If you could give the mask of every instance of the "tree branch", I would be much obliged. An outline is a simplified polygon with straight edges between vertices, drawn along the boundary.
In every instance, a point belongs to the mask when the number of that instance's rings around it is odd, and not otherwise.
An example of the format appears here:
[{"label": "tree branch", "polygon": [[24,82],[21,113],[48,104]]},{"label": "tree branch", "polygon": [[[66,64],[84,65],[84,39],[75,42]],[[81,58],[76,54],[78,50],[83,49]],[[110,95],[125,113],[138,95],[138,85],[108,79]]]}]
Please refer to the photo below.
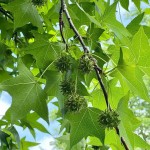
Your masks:
[{"label": "tree branch", "polygon": [[[122,136],[121,138],[121,142],[123,145],[125,149],[125,150],[129,150],[129,149],[126,143],[123,138]],[[119,129],[117,126],[115,129],[117,134],[120,136]]]},{"label": "tree branch", "polygon": [[[60,16],[60,20],[61,18],[61,14],[62,16],[61,12],[62,13],[64,12],[70,25],[70,29],[71,27],[72,29],[76,35],[83,48],[84,52],[85,53],[89,53],[89,51],[86,46],[82,38],[74,25],[69,13],[67,9],[67,7],[65,3],[65,0],[61,0],[61,4],[60,13],[61,11]],[[102,69],[98,66],[96,61],[95,61],[93,57],[94,67],[94,69],[96,73],[97,77],[98,80],[103,92],[106,103],[107,109],[111,111],[112,110],[109,103],[108,99],[108,95],[102,80],[100,75],[102,74]],[[126,143],[122,137],[120,137],[121,141],[121,142],[123,145],[125,149],[125,150],[129,150],[129,149]],[[120,136],[118,127],[114,128],[116,129],[116,133]]]},{"label": "tree branch", "polygon": [[100,76],[99,69],[96,67],[94,67],[97,77],[98,80],[103,92],[106,103],[107,108],[110,109],[111,109],[109,103],[108,99],[108,95],[105,88],[102,80]]},{"label": "tree branch", "polygon": [[65,42],[66,48],[67,50],[68,48],[68,46],[63,34],[63,29],[64,25],[63,20],[63,14],[64,6],[64,2],[65,1],[61,0],[61,7],[59,13],[59,26],[60,32],[63,42],[64,44]]},{"label": "tree branch", "polygon": [[89,52],[86,46],[85,45],[85,44],[82,38],[74,25],[69,13],[67,9],[67,7],[64,0],[61,0],[61,8],[63,4],[63,11],[65,14],[70,25],[70,27],[74,32],[76,35],[76,36],[80,42],[82,46],[85,53],[89,53]]}]

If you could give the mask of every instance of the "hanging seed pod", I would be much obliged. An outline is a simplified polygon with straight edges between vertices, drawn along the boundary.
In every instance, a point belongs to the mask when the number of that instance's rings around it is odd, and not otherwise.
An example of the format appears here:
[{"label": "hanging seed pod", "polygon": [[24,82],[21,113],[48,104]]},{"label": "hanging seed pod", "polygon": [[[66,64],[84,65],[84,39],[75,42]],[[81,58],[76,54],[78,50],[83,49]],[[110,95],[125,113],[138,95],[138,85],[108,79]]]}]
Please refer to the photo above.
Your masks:
[{"label": "hanging seed pod", "polygon": [[71,64],[69,56],[65,55],[67,56],[62,56],[58,59],[57,59],[55,63],[55,68],[56,66],[57,70],[61,71],[62,73],[69,70],[71,68]]},{"label": "hanging seed pod", "polygon": [[79,67],[79,69],[85,74],[87,74],[91,71],[93,70],[94,63],[92,59],[90,58],[92,57],[87,54],[86,54],[84,55],[80,58]]},{"label": "hanging seed pod", "polygon": [[84,97],[81,96],[77,94],[71,94],[73,95],[69,95],[65,103],[65,107],[67,111],[71,112],[75,112],[79,111],[83,108],[87,107],[87,103]]},{"label": "hanging seed pod", "polygon": [[75,83],[70,79],[66,80],[63,80],[60,85],[61,91],[63,94],[64,95],[70,95],[75,92]]},{"label": "hanging seed pod", "polygon": [[118,126],[120,122],[118,113],[116,111],[112,110],[113,111],[104,111],[100,113],[98,120],[99,124],[105,128],[111,129],[117,127]]}]

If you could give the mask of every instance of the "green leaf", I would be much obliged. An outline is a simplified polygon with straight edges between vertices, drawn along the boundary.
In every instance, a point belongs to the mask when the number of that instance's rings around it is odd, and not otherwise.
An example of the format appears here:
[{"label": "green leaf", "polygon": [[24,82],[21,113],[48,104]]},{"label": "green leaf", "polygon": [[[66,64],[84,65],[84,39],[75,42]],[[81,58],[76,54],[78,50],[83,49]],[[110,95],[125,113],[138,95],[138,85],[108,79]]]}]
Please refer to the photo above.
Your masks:
[{"label": "green leaf", "polygon": [[33,147],[39,145],[39,143],[27,141],[26,142],[25,138],[22,138],[21,141],[21,150],[24,150],[30,148],[28,147]]},{"label": "green leaf", "polygon": [[7,148],[9,148],[9,142],[8,144],[7,138],[11,136],[10,135],[0,130],[0,140],[1,142],[6,144]]},{"label": "green leaf", "polygon": [[8,74],[8,72],[0,70],[0,83],[10,78],[12,77]]},{"label": "green leaf", "polygon": [[118,110],[119,116],[119,117],[121,121],[119,126],[120,136],[122,136],[126,142],[130,150],[133,150],[135,147],[135,140],[132,139],[134,139],[134,135],[133,131],[140,125],[140,121],[136,119],[132,111],[128,108],[129,94],[129,93],[121,99],[118,105],[117,112]]},{"label": "green leaf", "polygon": [[128,11],[129,4],[129,0],[120,0],[120,2],[123,8],[124,8]]},{"label": "green leaf", "polygon": [[73,45],[69,47],[69,51],[72,57],[76,60],[81,58],[83,54],[79,48],[80,47],[78,47],[74,45]]},{"label": "green leaf", "polygon": [[121,73],[122,77],[126,82],[130,88],[131,90],[132,91],[138,95],[142,98],[148,101],[149,101],[149,99],[148,92],[144,83],[143,80],[144,73],[135,65],[133,64],[129,64],[129,65],[125,62],[124,62],[122,50],[121,49],[120,55],[120,59],[118,64],[118,68],[117,66],[119,72]]},{"label": "green leaf", "polygon": [[94,28],[93,24],[88,30],[87,35],[87,36],[89,39],[89,44],[91,48],[89,49],[94,50],[92,49],[96,50],[94,49],[100,44],[98,42],[100,41],[98,40],[101,35],[104,31],[103,29],[99,28]]},{"label": "green leaf", "polygon": [[92,16],[91,16],[86,12],[84,10],[77,2],[77,5],[82,12],[87,16],[90,21],[99,27],[101,27],[101,24]]},{"label": "green leaf", "polygon": [[115,130],[106,130],[105,144],[110,146],[112,148],[110,149],[117,150],[124,150],[124,148],[122,144],[121,145],[120,137],[117,135]]},{"label": "green leaf", "polygon": [[150,149],[150,144],[149,146],[148,142],[145,141],[140,137],[136,134],[134,134],[135,147],[137,147],[146,149]]},{"label": "green leaf", "polygon": [[[88,142],[89,145],[99,146],[103,145],[102,144],[98,138],[96,137],[88,137],[89,141]],[[106,134],[106,136],[107,136],[107,135]],[[105,136],[105,138],[106,138],[106,137]]]},{"label": "green leaf", "polygon": [[131,90],[132,91],[133,91],[142,98],[149,101],[148,92],[142,78],[144,75],[142,71],[138,68],[133,66],[134,67],[128,66],[123,65],[125,66],[123,66],[119,65],[118,68],[119,71],[122,75],[124,79],[124,81],[125,79],[127,83]]},{"label": "green leaf", "polygon": [[53,96],[57,96],[60,92],[60,82],[62,78],[62,74],[57,71],[50,71],[48,70],[45,74],[44,76],[46,77],[46,85],[45,90],[48,95]]},{"label": "green leaf", "polygon": [[147,37],[150,38],[150,27],[146,26],[143,26],[144,31]]},{"label": "green leaf", "polygon": [[14,78],[14,77],[5,81],[0,84],[0,89],[3,90],[7,91],[12,97],[13,98],[11,108],[11,117],[12,121],[17,121],[15,120],[21,119],[27,115],[31,110],[35,111],[41,117],[48,122],[48,111],[46,101],[46,95],[40,86],[34,78],[34,77],[31,73],[24,65],[20,60],[20,63],[18,67],[19,71],[19,76],[18,76]]},{"label": "green leaf", "polygon": [[28,0],[16,0],[12,2],[7,5],[6,8],[13,13],[14,17],[14,29],[15,29],[31,22],[34,26],[37,26],[41,31],[42,29],[42,19],[39,15],[34,5]]},{"label": "green leaf", "polygon": [[12,52],[11,51],[7,45],[1,42],[0,43],[0,71],[3,70],[3,72],[5,68],[9,66],[11,68],[13,68],[14,67],[12,63],[13,63],[14,59],[12,56]]},{"label": "green leaf", "polygon": [[[89,2],[84,2],[82,3],[82,2],[80,3],[81,7],[76,3],[77,4],[73,4],[68,7],[68,9],[70,13],[70,14],[72,17],[74,23],[76,27],[77,28],[78,28],[82,25],[84,24],[85,25],[89,25],[90,23],[90,21],[86,14],[82,12],[83,10],[89,14],[93,14],[92,13],[94,9],[94,4]],[[78,12],[77,14],[74,12]]]},{"label": "green leaf", "polygon": [[85,96],[89,96],[89,94],[85,86],[80,82],[78,82],[77,85],[77,93],[79,93],[79,95]]},{"label": "green leaf", "polygon": [[29,124],[31,123],[24,121],[22,118],[21,121],[21,126],[25,127],[23,128],[27,127],[34,138],[36,138],[36,134],[34,128]]},{"label": "green leaf", "polygon": [[146,3],[149,4],[149,0],[142,0]]},{"label": "green leaf", "polygon": [[141,0],[132,0],[138,9],[140,10],[140,6]]},{"label": "green leaf", "polygon": [[104,136],[105,138],[104,128],[100,127],[97,120],[98,118],[98,116],[101,111],[99,109],[93,108],[84,108],[86,109],[82,109],[80,112],[76,113],[71,113],[66,116],[66,120],[67,119],[69,120],[71,125],[70,138],[70,145],[71,147],[76,144],[82,139],[85,137],[86,138],[88,136],[93,136],[97,137],[102,141],[100,142],[104,143]]},{"label": "green leaf", "polygon": [[121,23],[116,20],[116,16],[115,15],[117,2],[114,3],[106,9],[104,14],[102,18],[102,22],[110,29],[111,29],[121,42],[124,45],[130,45],[130,42],[128,38],[132,35],[128,32],[128,31]]},{"label": "green leaf", "polygon": [[45,68],[52,62],[57,58],[58,58],[61,51],[65,48],[64,44],[60,43],[49,42],[49,37],[50,39],[49,35],[45,34],[35,34],[35,42],[29,45],[27,48],[23,49],[24,50],[26,54],[32,54],[35,59],[36,59],[36,63],[39,68]]},{"label": "green leaf", "polygon": [[133,56],[132,57],[132,62],[133,60],[135,64],[144,72],[150,76],[150,60],[148,56],[150,55],[150,48],[148,39],[145,33],[144,32],[143,28],[141,27],[138,32],[134,35],[132,42],[131,48],[130,48],[132,51]]},{"label": "green leaf", "polygon": [[40,123],[38,121],[39,118],[36,113],[33,113],[29,114],[26,116],[27,117],[21,120],[22,121],[25,123],[29,124],[30,126],[31,127],[33,128],[31,129],[35,128],[41,131],[41,132],[48,133],[49,135],[49,131]]},{"label": "green leaf", "polygon": [[0,126],[7,125],[7,122],[2,120],[0,120]]},{"label": "green leaf", "polygon": [[56,139],[63,144],[64,144],[63,148],[66,150],[83,150],[83,145],[85,141],[86,140],[81,140],[78,144],[74,145],[71,149],[70,146],[70,134],[67,133],[67,134],[57,138]]},{"label": "green leaf", "polygon": [[1,22],[0,26],[1,32],[1,38],[3,39],[7,38],[10,39],[11,35],[12,37],[13,31],[13,23],[10,22],[4,18],[0,17],[0,22]]},{"label": "green leaf", "polygon": [[92,106],[101,110],[105,110],[106,108],[106,104],[102,91],[99,89],[97,89],[93,91],[90,95],[89,99],[88,99],[90,103],[91,101],[92,105]]},{"label": "green leaf", "polygon": [[86,74],[84,75],[85,79],[85,83],[87,87],[89,87],[91,82],[92,82],[92,79],[95,78],[95,72],[93,71],[88,74]]},{"label": "green leaf", "polygon": [[8,3],[14,0],[0,0],[0,3]]},{"label": "green leaf", "polygon": [[9,126],[8,131],[9,131],[13,134],[17,143],[19,150],[20,148],[20,138],[18,133],[14,126],[10,127]]},{"label": "green leaf", "polygon": [[133,35],[139,30],[140,26],[140,24],[144,16],[144,13],[143,13],[139,15],[132,20],[127,26],[128,31]]},{"label": "green leaf", "polygon": [[120,100],[123,96],[125,96],[128,91],[129,90],[127,86],[123,85],[122,86],[121,83],[122,85],[124,83],[121,81],[120,82],[119,81],[118,78],[114,78],[108,82],[109,89],[108,90],[109,101],[111,106],[113,107],[111,108],[115,110],[117,107]]}]

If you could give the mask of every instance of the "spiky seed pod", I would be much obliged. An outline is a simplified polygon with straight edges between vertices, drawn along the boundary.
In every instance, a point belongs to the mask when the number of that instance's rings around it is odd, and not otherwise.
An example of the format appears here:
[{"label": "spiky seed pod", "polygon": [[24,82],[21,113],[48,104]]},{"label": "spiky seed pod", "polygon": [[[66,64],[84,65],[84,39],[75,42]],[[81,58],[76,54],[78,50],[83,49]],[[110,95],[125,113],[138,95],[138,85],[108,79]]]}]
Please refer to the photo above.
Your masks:
[{"label": "spiky seed pod", "polygon": [[45,4],[46,0],[32,0],[32,3],[36,6],[43,6]]},{"label": "spiky seed pod", "polygon": [[92,59],[91,60],[91,56],[90,56],[86,54],[87,55],[83,55],[80,59],[79,65],[79,69],[84,73],[87,74],[92,70],[93,70],[94,63]]},{"label": "spiky seed pod", "polygon": [[67,95],[71,94],[75,92],[75,87],[74,82],[70,79],[66,80],[63,80],[60,85],[61,91],[63,94],[63,95]]},{"label": "spiky seed pod", "polygon": [[87,103],[84,97],[81,96],[77,94],[71,94],[73,95],[69,95],[65,103],[65,109],[70,112],[77,112],[81,110],[83,108],[87,107]]},{"label": "spiky seed pod", "polygon": [[55,66],[59,71],[64,72],[70,69],[71,68],[71,64],[69,56],[63,56],[58,59],[57,60],[55,63]]},{"label": "spiky seed pod", "polygon": [[118,113],[116,111],[112,110],[113,111],[105,111],[101,112],[99,116],[98,121],[102,127],[103,126],[105,128],[111,129],[117,127],[119,125],[120,121],[118,117],[119,117]]}]

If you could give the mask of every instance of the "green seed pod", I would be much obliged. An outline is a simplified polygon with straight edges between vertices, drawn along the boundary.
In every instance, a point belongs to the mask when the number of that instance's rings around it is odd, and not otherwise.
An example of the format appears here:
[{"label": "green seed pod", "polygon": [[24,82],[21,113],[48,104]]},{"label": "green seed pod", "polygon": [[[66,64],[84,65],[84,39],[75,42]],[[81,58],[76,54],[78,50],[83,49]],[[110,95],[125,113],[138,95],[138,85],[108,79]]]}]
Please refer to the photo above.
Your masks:
[{"label": "green seed pod", "polygon": [[83,108],[87,107],[87,103],[84,97],[81,96],[77,94],[71,94],[73,95],[69,95],[65,103],[65,109],[70,112],[75,112],[79,111]]},{"label": "green seed pod", "polygon": [[36,6],[43,6],[45,4],[46,0],[32,0],[32,3]]},{"label": "green seed pod", "polygon": [[113,111],[105,111],[101,112],[99,116],[98,121],[102,127],[103,126],[105,128],[111,129],[117,127],[119,125],[120,121],[118,117],[119,117],[118,113],[116,111],[112,110]]},{"label": "green seed pod", "polygon": [[69,56],[63,56],[58,59],[57,60],[55,63],[55,67],[60,71],[63,72],[68,71],[71,67],[70,59]]},{"label": "green seed pod", "polygon": [[67,95],[71,94],[75,92],[75,86],[74,82],[70,79],[62,81],[60,85],[61,89],[61,92],[64,94],[62,95]]},{"label": "green seed pod", "polygon": [[94,63],[92,59],[91,59],[89,55],[85,54],[87,55],[83,55],[80,59],[79,65],[79,69],[84,73],[87,74],[92,70],[93,70]]}]

